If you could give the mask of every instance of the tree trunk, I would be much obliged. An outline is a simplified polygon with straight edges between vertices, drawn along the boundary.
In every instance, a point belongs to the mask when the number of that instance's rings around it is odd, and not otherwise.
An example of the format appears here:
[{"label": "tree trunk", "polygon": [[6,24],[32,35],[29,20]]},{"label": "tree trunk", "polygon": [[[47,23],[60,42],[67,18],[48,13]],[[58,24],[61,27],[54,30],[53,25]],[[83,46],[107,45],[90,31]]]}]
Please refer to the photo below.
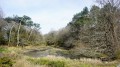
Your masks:
[{"label": "tree trunk", "polygon": [[12,30],[15,24],[16,23],[14,23],[11,28],[9,32],[8,44],[8,46],[10,46],[11,36]]},{"label": "tree trunk", "polygon": [[29,41],[31,35],[33,31],[33,30],[32,28],[28,37],[27,41]]},{"label": "tree trunk", "polygon": [[21,22],[20,22],[18,27],[17,36],[17,45],[18,47],[20,42],[19,41],[19,33],[21,25]]}]

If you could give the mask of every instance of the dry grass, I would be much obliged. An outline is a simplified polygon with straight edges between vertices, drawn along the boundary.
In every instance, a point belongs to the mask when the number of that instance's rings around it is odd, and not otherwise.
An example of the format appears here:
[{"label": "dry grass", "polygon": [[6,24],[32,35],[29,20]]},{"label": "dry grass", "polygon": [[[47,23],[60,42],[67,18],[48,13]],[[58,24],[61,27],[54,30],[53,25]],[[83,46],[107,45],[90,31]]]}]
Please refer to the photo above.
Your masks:
[{"label": "dry grass", "polygon": [[87,58],[81,58],[80,61],[81,62],[93,63],[97,64],[98,63],[102,63],[102,61],[98,59],[93,59],[89,58],[85,59]]},{"label": "dry grass", "polygon": [[[56,62],[59,61],[63,61],[64,62],[64,66],[62,67],[116,67],[117,65],[117,63],[116,62],[112,62],[104,63],[99,60],[95,59],[84,59],[86,58],[82,59],[78,60],[80,59],[73,59],[75,60],[71,59],[62,57],[50,56],[46,56],[48,57],[38,58],[31,58],[33,63],[36,63],[41,65],[41,62],[43,62],[42,65],[49,65],[49,64],[52,65],[54,65],[55,62],[57,64]],[[51,64],[52,61],[53,63],[54,64]],[[51,67],[53,66],[49,66]],[[60,65],[59,67],[61,67]],[[29,57],[29,59],[30,59],[30,58]],[[48,64],[46,64],[46,63],[47,63]]]},{"label": "dry grass", "polygon": [[26,58],[24,58],[16,60],[16,63],[12,66],[15,67],[44,67],[46,66],[42,66],[33,64],[26,60]]}]

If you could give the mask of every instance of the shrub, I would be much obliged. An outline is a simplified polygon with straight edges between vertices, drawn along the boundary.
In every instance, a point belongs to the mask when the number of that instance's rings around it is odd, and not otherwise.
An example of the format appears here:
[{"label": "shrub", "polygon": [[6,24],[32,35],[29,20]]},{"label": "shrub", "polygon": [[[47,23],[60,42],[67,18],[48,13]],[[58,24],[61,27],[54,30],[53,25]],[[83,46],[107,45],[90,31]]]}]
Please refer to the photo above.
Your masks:
[{"label": "shrub", "polygon": [[3,37],[3,34],[0,34],[0,44],[3,45],[7,44],[7,40]]},{"label": "shrub", "polygon": [[2,57],[4,58],[0,58],[0,67],[12,67],[13,63],[11,59],[7,57]]}]

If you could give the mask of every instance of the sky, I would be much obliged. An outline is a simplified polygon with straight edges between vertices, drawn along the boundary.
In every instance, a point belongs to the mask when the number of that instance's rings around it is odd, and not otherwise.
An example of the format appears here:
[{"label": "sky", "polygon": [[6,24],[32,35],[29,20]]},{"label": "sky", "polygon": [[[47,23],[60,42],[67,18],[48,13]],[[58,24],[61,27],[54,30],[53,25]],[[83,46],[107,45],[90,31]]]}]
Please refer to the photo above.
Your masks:
[{"label": "sky", "polygon": [[39,23],[41,27],[40,31],[44,34],[48,33],[49,31],[56,30],[60,30],[58,29],[65,27],[71,20],[72,22],[72,17],[77,13],[79,13],[86,5],[89,8],[91,8],[94,3],[95,5],[95,1],[93,0],[0,0],[0,6],[2,9],[4,13],[5,17],[10,16],[16,15],[21,16],[26,15],[32,18],[32,19],[35,23]]}]

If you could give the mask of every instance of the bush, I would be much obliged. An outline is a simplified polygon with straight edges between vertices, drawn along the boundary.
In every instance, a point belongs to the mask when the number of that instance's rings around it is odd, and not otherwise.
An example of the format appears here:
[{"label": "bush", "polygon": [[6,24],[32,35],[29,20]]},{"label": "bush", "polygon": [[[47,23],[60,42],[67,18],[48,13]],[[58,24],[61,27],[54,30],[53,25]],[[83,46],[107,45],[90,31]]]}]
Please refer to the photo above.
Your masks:
[{"label": "bush", "polygon": [[3,34],[0,34],[0,44],[3,45],[7,44],[7,40],[3,37]]},{"label": "bush", "polygon": [[7,57],[2,57],[4,58],[0,58],[0,67],[12,67],[13,63],[11,59]]}]

